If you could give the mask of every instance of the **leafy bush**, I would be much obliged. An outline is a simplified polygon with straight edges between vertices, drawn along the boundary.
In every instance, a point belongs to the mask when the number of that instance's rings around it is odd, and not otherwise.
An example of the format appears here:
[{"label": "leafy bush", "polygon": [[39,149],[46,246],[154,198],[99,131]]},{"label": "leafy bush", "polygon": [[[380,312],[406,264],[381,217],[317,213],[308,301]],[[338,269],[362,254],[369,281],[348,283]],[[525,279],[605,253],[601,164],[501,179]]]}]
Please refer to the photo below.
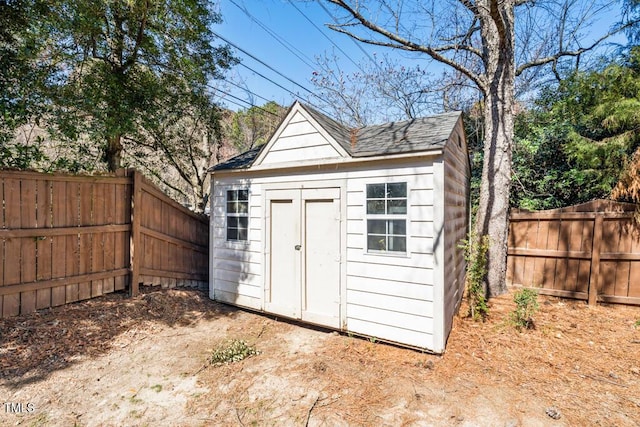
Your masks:
[{"label": "leafy bush", "polygon": [[242,340],[233,339],[219,346],[214,350],[209,358],[209,364],[217,366],[240,361],[252,356],[258,355],[260,352],[253,346]]},{"label": "leafy bush", "polygon": [[511,314],[511,318],[515,326],[519,330],[524,329],[529,329],[534,327],[533,315],[538,311],[539,305],[537,300],[538,294],[535,290],[525,288],[518,291],[514,294],[514,301],[516,305],[515,309]]},{"label": "leafy bush", "polygon": [[466,284],[469,307],[468,315],[474,320],[484,320],[488,314],[489,308],[487,302],[484,282],[487,271],[487,254],[489,247],[489,236],[485,235],[479,237],[472,232],[467,240],[462,241],[460,247],[464,249],[467,263],[467,269]]}]

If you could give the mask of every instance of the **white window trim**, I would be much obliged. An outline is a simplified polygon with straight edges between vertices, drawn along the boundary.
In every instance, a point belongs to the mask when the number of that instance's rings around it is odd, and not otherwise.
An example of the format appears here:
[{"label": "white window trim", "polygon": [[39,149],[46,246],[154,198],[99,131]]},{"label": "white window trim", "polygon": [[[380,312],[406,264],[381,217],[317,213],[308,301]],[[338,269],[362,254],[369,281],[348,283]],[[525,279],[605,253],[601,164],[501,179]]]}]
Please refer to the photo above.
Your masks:
[{"label": "white window trim", "polygon": [[[249,187],[240,187],[232,186],[234,187],[229,187],[224,190],[224,240],[227,245],[234,246],[248,246],[250,243],[250,216],[251,206],[250,202],[251,196],[251,192]],[[238,192],[246,189],[247,193],[247,201],[248,205],[246,214],[231,213],[227,212],[228,198],[228,192],[233,191]],[[247,240],[229,239],[228,236],[228,220],[229,216],[238,217],[247,217]]]},{"label": "white window trim", "polygon": [[[410,212],[410,188],[408,180],[386,180],[382,179],[365,183],[363,191],[364,197],[364,251],[365,255],[369,255],[408,258],[410,254],[409,248],[410,240],[409,234],[410,220],[409,214]],[[367,214],[367,201],[370,200],[367,196],[367,186],[378,184],[398,184],[401,183],[406,184],[406,214]],[[368,220],[405,220],[405,251],[390,251],[370,250],[368,247]]]}]

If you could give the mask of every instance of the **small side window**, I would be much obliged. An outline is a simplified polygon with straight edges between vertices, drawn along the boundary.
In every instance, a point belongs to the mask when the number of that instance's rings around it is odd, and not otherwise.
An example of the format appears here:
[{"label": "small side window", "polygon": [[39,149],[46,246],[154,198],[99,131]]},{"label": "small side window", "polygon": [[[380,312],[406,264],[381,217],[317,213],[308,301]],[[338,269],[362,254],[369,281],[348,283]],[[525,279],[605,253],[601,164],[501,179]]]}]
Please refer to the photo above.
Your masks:
[{"label": "small side window", "polygon": [[366,191],[367,235],[367,252],[393,252],[406,253],[406,245],[407,183],[382,183],[380,184],[368,184]]},{"label": "small side window", "polygon": [[226,213],[226,223],[227,241],[248,241],[248,235],[249,205],[248,197],[249,195],[248,189],[242,189],[238,190],[227,190]]}]

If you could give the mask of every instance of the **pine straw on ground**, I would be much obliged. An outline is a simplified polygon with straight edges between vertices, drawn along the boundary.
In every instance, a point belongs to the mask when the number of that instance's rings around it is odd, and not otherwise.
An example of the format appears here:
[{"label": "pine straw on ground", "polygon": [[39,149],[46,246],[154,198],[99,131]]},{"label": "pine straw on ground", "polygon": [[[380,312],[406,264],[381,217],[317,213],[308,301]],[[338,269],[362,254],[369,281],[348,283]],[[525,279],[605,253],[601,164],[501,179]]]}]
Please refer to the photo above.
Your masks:
[{"label": "pine straw on ground", "polygon": [[97,356],[105,353],[115,346],[122,347],[135,340],[137,334],[153,328],[154,323],[176,326],[187,326],[202,318],[211,318],[223,312],[229,312],[229,308],[213,303],[203,293],[186,290],[159,291],[153,288],[142,287],[140,296],[130,299],[124,292],[112,293],[95,299],[39,311],[32,314],[0,319],[0,379],[13,379],[27,376],[40,377],[55,369],[63,368],[81,356]]},{"label": "pine straw on ground", "polygon": [[[206,369],[197,375],[206,387],[220,386],[209,395],[196,397],[188,404],[193,412],[215,414],[227,410],[236,412],[221,420],[248,424],[253,420],[269,419],[275,424],[294,410],[301,426],[311,417],[325,417],[328,424],[340,419],[354,425],[420,423],[417,413],[452,395],[462,402],[477,395],[507,390],[504,398],[524,406],[528,399],[552,402],[568,423],[575,425],[639,425],[640,410],[640,307],[605,305],[590,307],[582,302],[539,296],[540,310],[534,317],[535,329],[519,332],[507,321],[514,305],[510,294],[491,300],[489,320],[479,324],[461,316],[456,317],[445,355],[437,356],[344,335],[320,333],[312,336],[319,340],[309,352],[295,350],[297,345],[285,342],[299,326],[248,313],[210,301],[204,293],[188,290],[143,288],[141,295],[130,299],[124,294],[112,294],[95,299],[26,315],[0,320],[0,380],[46,379],[47,372],[68,366],[81,357],[95,357],[131,345],[142,339],[161,339],[153,336],[154,328],[169,326],[186,327],[222,316],[233,317],[228,338],[246,337],[262,354],[232,365]],[[302,390],[299,402],[290,399],[290,389],[278,401],[278,387],[284,377],[299,384]],[[394,413],[389,404],[403,400],[401,419],[379,420],[379,413]],[[276,392],[256,400],[256,396],[270,380]],[[452,408],[453,423],[464,419]],[[264,363],[271,367],[261,370]]]},{"label": "pine straw on ground", "polygon": [[453,375],[461,375],[477,385],[488,388],[496,384],[507,384],[515,387],[513,392],[533,396],[547,396],[561,412],[569,416],[572,421],[581,425],[640,425],[640,308],[618,305],[587,306],[584,302],[540,296],[540,310],[535,316],[535,329],[518,332],[509,321],[509,314],[515,307],[510,294],[491,300],[490,319],[486,323],[480,324],[458,317],[448,343],[446,355],[438,365],[437,376],[444,379]]}]

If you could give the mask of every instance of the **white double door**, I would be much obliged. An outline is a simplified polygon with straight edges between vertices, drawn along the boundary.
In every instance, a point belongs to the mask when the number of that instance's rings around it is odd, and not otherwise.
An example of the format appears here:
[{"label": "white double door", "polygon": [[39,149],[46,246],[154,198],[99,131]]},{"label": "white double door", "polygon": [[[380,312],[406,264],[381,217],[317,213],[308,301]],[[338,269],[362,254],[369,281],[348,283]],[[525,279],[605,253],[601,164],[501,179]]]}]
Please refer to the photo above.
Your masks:
[{"label": "white double door", "polygon": [[340,258],[341,254],[340,221],[340,188],[335,188],[266,190],[267,258],[268,278],[265,288],[265,311],[321,325],[340,328]]}]

